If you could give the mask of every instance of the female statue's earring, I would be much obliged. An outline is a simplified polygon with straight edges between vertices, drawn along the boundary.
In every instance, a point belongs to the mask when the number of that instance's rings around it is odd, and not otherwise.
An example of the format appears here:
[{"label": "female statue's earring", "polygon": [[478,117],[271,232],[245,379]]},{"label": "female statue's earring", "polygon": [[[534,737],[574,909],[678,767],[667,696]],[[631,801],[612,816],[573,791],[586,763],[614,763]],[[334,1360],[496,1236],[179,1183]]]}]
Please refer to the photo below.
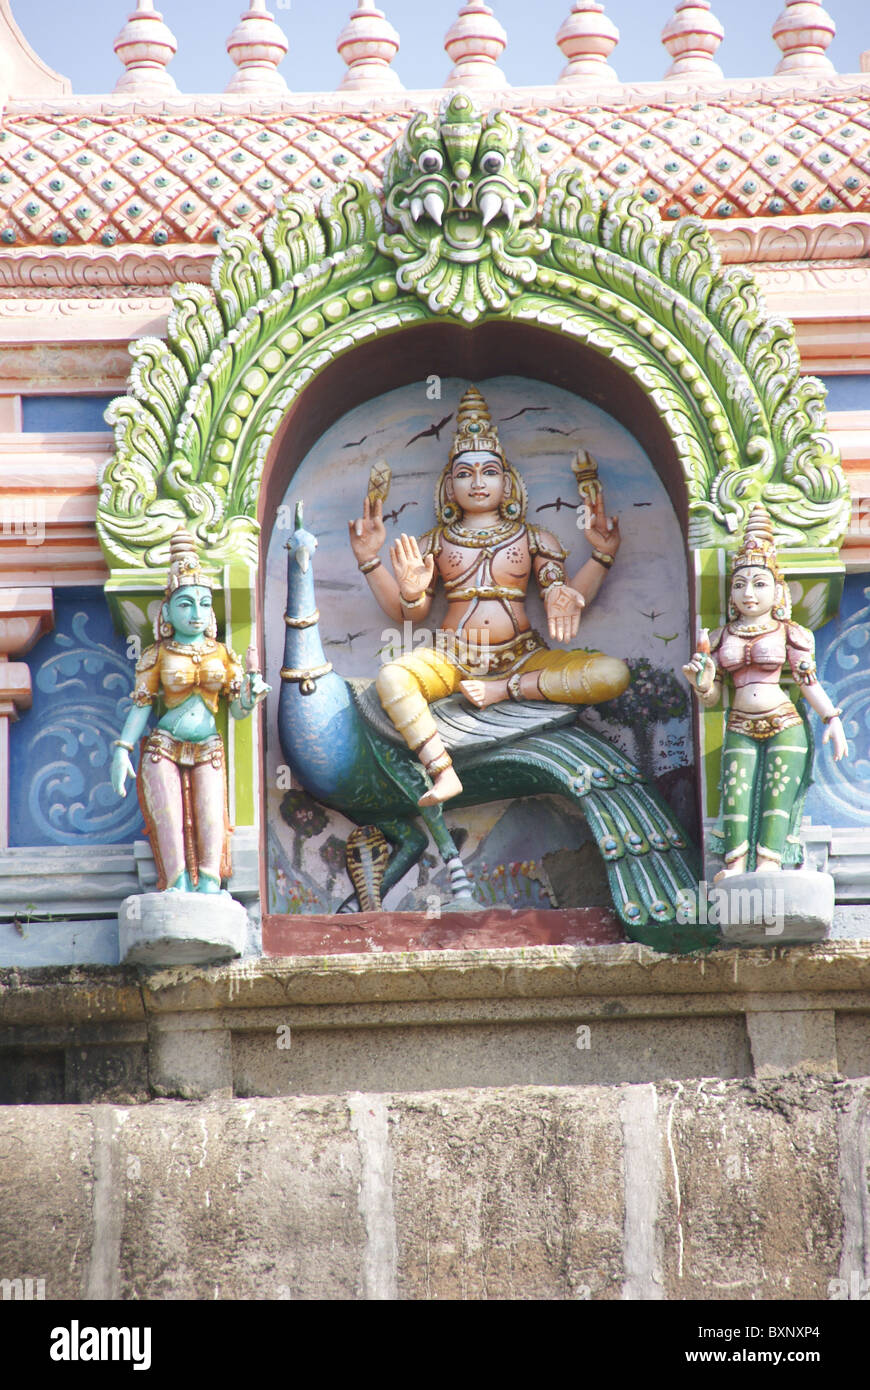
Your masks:
[{"label": "female statue's earring", "polygon": [[780,621],[784,621],[788,616],[786,597],[783,586],[777,583],[775,592],[778,594],[773,611],[773,617]]},{"label": "female statue's earring", "polygon": [[165,607],[161,607],[158,634],[159,638],[168,639],[174,635],[174,628],[167,616]]},{"label": "female statue's earring", "polygon": [[729,594],[727,606],[727,615],[729,621],[737,621],[739,615],[733,600]]}]

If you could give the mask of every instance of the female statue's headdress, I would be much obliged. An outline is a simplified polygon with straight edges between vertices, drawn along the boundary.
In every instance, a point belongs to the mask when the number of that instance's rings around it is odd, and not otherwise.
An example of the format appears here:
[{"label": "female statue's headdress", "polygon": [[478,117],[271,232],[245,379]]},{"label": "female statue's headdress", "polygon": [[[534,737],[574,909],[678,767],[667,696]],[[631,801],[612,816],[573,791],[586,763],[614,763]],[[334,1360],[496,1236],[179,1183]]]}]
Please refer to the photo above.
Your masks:
[{"label": "female statue's headdress", "polygon": [[450,449],[447,463],[436,486],[435,507],[439,523],[448,524],[459,519],[460,510],[448,495],[447,486],[453,463],[462,454],[480,452],[492,453],[499,459],[509,482],[508,491],[498,510],[506,520],[524,521],[528,502],[526,490],[522,478],[506,458],[487,404],[478,388],[471,386],[462,395],[457,414],[457,426]]},{"label": "female statue's headdress", "polygon": [[[771,572],[775,581],[775,601],[772,613],[777,620],[785,621],[791,618],[791,598],[790,591],[778,563],[773,528],[769,515],[762,504],[754,503],[747,521],[741,546],[731,557],[731,567],[732,579],[739,569],[752,567],[765,568]],[[729,596],[728,613],[729,619],[736,620],[739,615]]]},{"label": "female statue's headdress", "polygon": [[[163,604],[154,625],[155,637],[171,637],[174,629],[164,616],[165,602],[171,598],[178,589],[191,586],[198,586],[214,589],[213,581],[204,570],[197,552],[194,538],[183,526],[179,526],[170,538],[170,562]],[[215,638],[217,630],[216,617],[213,609],[205,635]]]}]

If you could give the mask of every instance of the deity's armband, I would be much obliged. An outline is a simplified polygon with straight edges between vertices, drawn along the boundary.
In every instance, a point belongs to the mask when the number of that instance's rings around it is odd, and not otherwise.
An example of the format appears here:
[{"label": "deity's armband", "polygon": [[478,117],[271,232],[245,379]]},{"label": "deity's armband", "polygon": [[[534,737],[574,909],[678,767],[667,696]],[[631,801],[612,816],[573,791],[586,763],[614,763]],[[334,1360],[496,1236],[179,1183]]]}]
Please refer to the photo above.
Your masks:
[{"label": "deity's armband", "polygon": [[817,683],[814,638],[812,632],[793,622],[788,622],[786,634],[786,647],[787,657],[795,680],[800,687],[807,687]]},{"label": "deity's armband", "polygon": [[[564,563],[567,553],[556,538],[540,531],[538,527],[528,526],[530,552],[536,563],[535,569],[541,595],[545,598],[548,591],[556,585],[563,585],[567,582]],[[544,564],[538,564],[538,560],[543,560]]]},{"label": "deity's armband", "polygon": [[135,669],[135,682],[131,697],[132,705],[145,708],[151,704],[160,692],[159,645],[153,645],[143,650]]},{"label": "deity's armband", "polygon": [[549,590],[555,586],[566,584],[566,573],[563,565],[556,560],[547,560],[537,571],[537,579],[542,597],[546,597]]}]

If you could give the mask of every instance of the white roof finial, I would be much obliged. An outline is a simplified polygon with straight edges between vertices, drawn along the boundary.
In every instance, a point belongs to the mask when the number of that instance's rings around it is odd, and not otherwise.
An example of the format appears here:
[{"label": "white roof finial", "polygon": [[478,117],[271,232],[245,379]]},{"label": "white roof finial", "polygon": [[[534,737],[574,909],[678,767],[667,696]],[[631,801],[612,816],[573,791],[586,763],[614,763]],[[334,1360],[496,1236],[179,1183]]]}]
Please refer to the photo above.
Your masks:
[{"label": "white roof finial", "polygon": [[774,23],[772,36],[784,55],[775,69],[776,74],[798,71],[803,72],[833,73],[835,69],[825,52],[836,34],[836,25],[818,0],[786,0],[785,8]]},{"label": "white roof finial", "polygon": [[490,6],[480,0],[471,0],[462,6],[456,19],[445,36],[444,46],[454,66],[445,83],[446,87],[494,88],[508,85],[505,76],[496,64],[507,44],[507,34],[495,16]]},{"label": "white roof finial", "polygon": [[556,41],[569,62],[558,78],[559,84],[580,83],[591,85],[617,82],[619,77],[606,60],[619,40],[619,30],[603,12],[603,5],[596,0],[576,0],[569,15],[558,31]]},{"label": "white roof finial", "polygon": [[114,50],[126,69],[113,89],[116,94],[137,95],[160,97],[177,93],[177,84],[165,68],[177,51],[177,40],[162,18],[162,14],[154,9],[153,0],[137,0],[137,9],[128,16],[127,21],[114,42]]},{"label": "white roof finial", "polygon": [[373,0],[357,0],[357,7],[337,39],[337,50],[349,67],[340,84],[341,90],[398,90],[403,86],[390,65],[399,48],[399,35]]},{"label": "white roof finial", "polygon": [[285,36],[272,15],[266,8],[266,0],[250,0],[250,7],[242,16],[226,42],[227,52],[239,69],[226,88],[227,92],[254,97],[281,95],[287,91],[286,81],[276,69],[287,54],[289,45]]},{"label": "white roof finial", "polygon": [[662,42],[673,59],[672,65],[665,74],[666,78],[689,76],[693,79],[722,79],[723,73],[713,57],[724,37],[724,28],[711,12],[710,0],[678,0],[674,15],[662,32]]}]

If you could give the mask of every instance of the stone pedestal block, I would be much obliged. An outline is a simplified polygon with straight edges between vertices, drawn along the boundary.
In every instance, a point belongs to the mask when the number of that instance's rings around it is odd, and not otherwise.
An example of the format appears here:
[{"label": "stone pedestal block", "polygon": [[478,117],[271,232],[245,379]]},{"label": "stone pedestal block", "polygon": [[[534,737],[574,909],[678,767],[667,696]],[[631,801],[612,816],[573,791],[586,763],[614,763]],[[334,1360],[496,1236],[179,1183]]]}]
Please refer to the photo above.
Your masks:
[{"label": "stone pedestal block", "polygon": [[224,890],[219,894],[200,894],[169,891],[149,893],[128,897],[122,902],[119,914],[120,958],[122,963],[153,966],[208,963],[223,961],[239,956],[244,950],[247,933],[247,915],[245,909]]},{"label": "stone pedestal block", "polygon": [[712,922],[714,906],[723,939],[733,944],[751,946],[774,946],[825,940],[830,932],[833,921],[835,887],[832,875],[810,870],[787,870],[771,873],[749,873],[733,875],[712,886],[708,895],[708,920]]}]

